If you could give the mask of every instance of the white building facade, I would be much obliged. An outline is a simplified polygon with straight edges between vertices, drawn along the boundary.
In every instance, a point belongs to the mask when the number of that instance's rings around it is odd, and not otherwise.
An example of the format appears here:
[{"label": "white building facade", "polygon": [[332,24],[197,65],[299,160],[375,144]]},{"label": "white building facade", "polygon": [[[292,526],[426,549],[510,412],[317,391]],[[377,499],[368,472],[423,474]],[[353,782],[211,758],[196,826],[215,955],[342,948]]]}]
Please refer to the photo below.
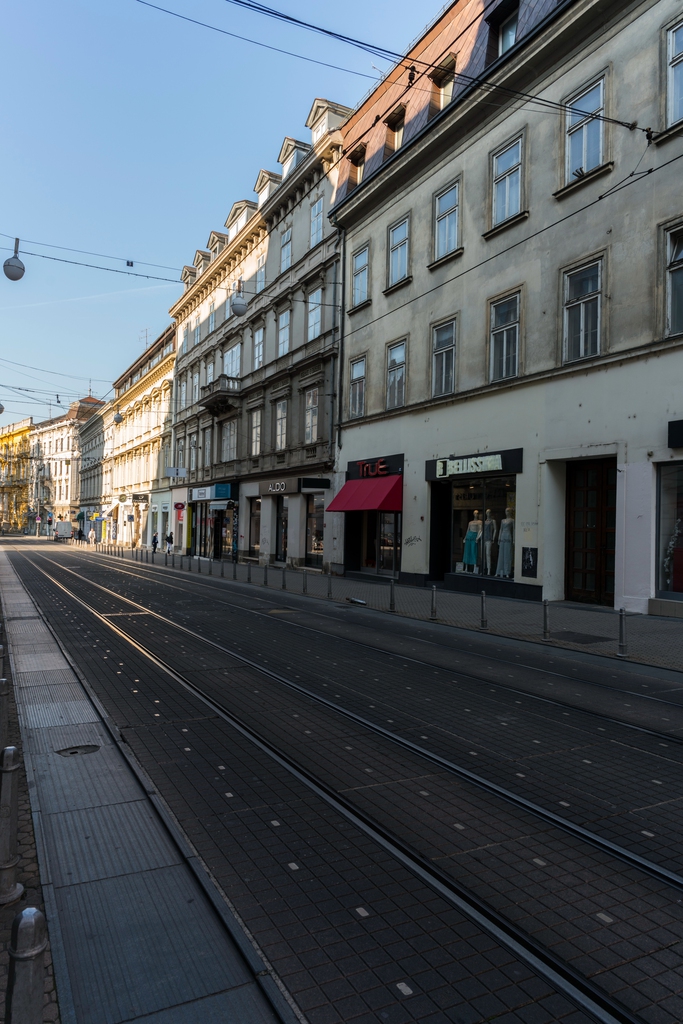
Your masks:
[{"label": "white building facade", "polygon": [[336,497],[328,506],[327,523],[344,543],[344,572],[389,575],[418,584],[440,581],[457,590],[532,599],[571,600],[666,614],[683,614],[683,194],[680,187],[683,152],[683,13],[677,0],[651,0],[625,5],[591,0],[503,0],[472,21],[470,7],[454,3],[343,126],[344,168],[333,219],[344,230],[347,316],[344,325]]}]

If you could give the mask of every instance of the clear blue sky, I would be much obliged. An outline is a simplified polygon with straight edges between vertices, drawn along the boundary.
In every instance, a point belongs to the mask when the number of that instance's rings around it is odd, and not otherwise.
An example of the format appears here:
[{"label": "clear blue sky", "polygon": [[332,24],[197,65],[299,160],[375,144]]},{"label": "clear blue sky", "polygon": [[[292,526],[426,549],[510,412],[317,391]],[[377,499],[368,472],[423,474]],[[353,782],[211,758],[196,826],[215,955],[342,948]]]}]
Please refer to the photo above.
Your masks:
[{"label": "clear blue sky", "polygon": [[[282,56],[187,23],[130,0],[27,0],[5,6],[3,22],[3,98],[0,127],[3,142],[0,166],[0,232],[21,237],[23,249],[101,264],[101,259],[29,245],[28,239],[181,268],[207,240],[211,228],[221,229],[234,200],[253,197],[253,185],[260,167],[277,170],[276,157],[285,134],[306,138],[305,119],[316,95],[354,106],[372,84],[370,80]],[[27,275],[17,284],[0,275],[0,401],[5,407],[0,426],[33,414],[35,420],[58,414],[57,394],[63,405],[89,387],[100,397],[143,348],[145,328],[151,341],[169,322],[168,311],[181,287],[26,256]],[[296,16],[403,51],[439,9],[402,0],[347,0],[342,4],[273,0],[270,4]],[[221,0],[155,0],[159,5],[234,32],[360,72],[376,75],[369,54],[266,19]],[[175,273],[136,265],[133,270],[173,278]],[[37,389],[38,393],[12,391],[9,387]],[[0,246],[12,246],[12,239],[0,237]],[[23,369],[10,361],[39,369]]]}]

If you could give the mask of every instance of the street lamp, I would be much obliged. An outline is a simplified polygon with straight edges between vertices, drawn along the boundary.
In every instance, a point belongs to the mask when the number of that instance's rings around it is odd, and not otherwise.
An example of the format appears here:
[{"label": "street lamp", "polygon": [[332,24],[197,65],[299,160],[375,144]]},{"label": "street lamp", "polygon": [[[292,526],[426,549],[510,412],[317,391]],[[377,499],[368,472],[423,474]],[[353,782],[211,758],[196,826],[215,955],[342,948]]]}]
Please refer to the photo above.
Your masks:
[{"label": "street lamp", "polygon": [[19,243],[19,239],[15,238],[14,255],[6,259],[3,265],[4,275],[11,281],[18,281],[24,276],[25,270],[25,266],[18,256]]}]

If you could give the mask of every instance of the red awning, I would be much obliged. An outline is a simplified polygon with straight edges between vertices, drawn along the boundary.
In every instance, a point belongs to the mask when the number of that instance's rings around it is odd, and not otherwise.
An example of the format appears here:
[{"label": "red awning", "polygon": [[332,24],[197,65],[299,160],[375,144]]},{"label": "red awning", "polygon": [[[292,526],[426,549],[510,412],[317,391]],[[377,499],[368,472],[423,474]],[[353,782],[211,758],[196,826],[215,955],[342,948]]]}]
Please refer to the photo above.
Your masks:
[{"label": "red awning", "polygon": [[384,477],[365,478],[347,481],[328,507],[327,511],[343,512],[373,510],[397,512],[402,510],[403,479],[401,475],[389,475]]}]

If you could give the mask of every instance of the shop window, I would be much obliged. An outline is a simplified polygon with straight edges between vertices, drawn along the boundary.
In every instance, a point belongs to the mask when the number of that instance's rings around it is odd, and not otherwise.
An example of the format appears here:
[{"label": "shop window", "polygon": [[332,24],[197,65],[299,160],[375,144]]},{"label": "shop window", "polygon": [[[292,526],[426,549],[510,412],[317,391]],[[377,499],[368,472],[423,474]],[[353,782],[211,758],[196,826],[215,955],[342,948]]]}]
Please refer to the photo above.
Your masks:
[{"label": "shop window", "polygon": [[491,304],[491,330],[490,353],[491,365],[490,370],[491,382],[516,376],[518,371],[519,330],[520,326],[520,295],[518,293],[501,301]]},{"label": "shop window", "polygon": [[310,445],[316,443],[318,439],[318,412],[319,388],[309,389],[305,394],[305,444]]},{"label": "shop window", "polygon": [[365,412],[365,402],[366,360],[364,356],[363,358],[352,361],[350,367],[350,381],[349,418],[356,418],[364,416]]},{"label": "shop window", "polygon": [[567,183],[580,178],[591,170],[601,165],[603,161],[604,137],[604,80],[600,80],[571,101],[567,111],[566,132],[566,179]]},{"label": "shop window", "polygon": [[[668,333],[673,335],[683,333],[683,228],[670,233],[668,237]],[[679,30],[683,33],[683,27]]]},{"label": "shop window", "polygon": [[502,477],[468,478],[453,484],[452,503],[452,571],[458,573],[464,572],[507,579],[512,579],[514,575],[516,476]]},{"label": "shop window", "polygon": [[683,463],[680,462],[659,467],[659,553],[658,562],[659,582],[658,593],[664,597],[674,597],[679,600],[683,600]]},{"label": "shop window", "polygon": [[275,430],[275,447],[276,451],[283,451],[287,445],[287,400],[283,400],[276,403]]},{"label": "shop window", "polygon": [[454,393],[454,376],[456,329],[456,322],[453,320],[434,329],[433,334],[433,397]]},{"label": "shop window", "polygon": [[493,157],[493,214],[492,221],[494,226],[499,224],[519,213],[521,209],[522,142],[521,138]]},{"label": "shop window", "polygon": [[436,196],[435,205],[435,259],[441,259],[458,248],[458,241],[459,186],[455,184]]},{"label": "shop window", "polygon": [[668,32],[668,124],[673,125],[683,120],[683,22]]},{"label": "shop window", "polygon": [[352,257],[352,308],[365,302],[368,298],[369,247],[367,245]]},{"label": "shop window", "polygon": [[281,495],[276,498],[276,534],[275,555],[276,561],[282,562],[286,562],[287,558],[288,518],[288,496]]},{"label": "shop window", "polygon": [[600,345],[601,264],[599,261],[575,272],[565,274],[565,315],[564,319],[565,345],[565,361],[569,362],[598,354]]},{"label": "shop window", "polygon": [[387,362],[387,381],[386,406],[387,410],[403,407],[405,403],[406,383],[406,345],[404,341],[389,347]]},{"label": "shop window", "polygon": [[255,409],[250,412],[250,454],[253,458],[259,455],[261,450],[261,437],[262,415],[262,409]]},{"label": "shop window", "polygon": [[249,532],[249,557],[258,557],[260,549],[261,504],[261,497],[253,497],[249,499],[250,507]]},{"label": "shop window", "polygon": [[321,568],[323,564],[323,537],[324,515],[324,494],[309,494],[307,500],[306,537],[306,547],[305,562],[307,566]]}]

